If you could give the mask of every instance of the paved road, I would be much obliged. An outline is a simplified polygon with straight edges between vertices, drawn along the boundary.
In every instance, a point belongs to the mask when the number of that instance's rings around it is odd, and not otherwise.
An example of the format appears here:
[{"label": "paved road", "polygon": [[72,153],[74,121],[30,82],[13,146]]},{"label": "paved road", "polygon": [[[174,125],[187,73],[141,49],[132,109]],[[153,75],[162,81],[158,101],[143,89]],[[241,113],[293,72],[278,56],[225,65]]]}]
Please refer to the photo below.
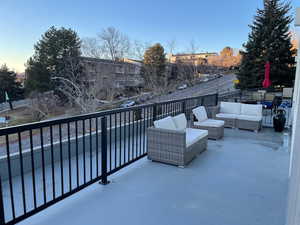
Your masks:
[{"label": "paved road", "polygon": [[[30,100],[26,99],[22,100],[14,101],[12,102],[14,109],[26,106],[30,103]],[[10,109],[9,104],[5,102],[4,103],[0,103],[0,112],[2,112],[9,111]]]},{"label": "paved road", "polygon": [[231,74],[227,75],[224,75],[223,77],[212,80],[207,82],[201,83],[183,90],[179,90],[170,94],[163,96],[158,97],[152,100],[150,102],[165,101],[184,98],[203,95],[212,94],[217,92],[222,93],[233,91],[235,90],[233,82],[236,78],[236,74]]}]

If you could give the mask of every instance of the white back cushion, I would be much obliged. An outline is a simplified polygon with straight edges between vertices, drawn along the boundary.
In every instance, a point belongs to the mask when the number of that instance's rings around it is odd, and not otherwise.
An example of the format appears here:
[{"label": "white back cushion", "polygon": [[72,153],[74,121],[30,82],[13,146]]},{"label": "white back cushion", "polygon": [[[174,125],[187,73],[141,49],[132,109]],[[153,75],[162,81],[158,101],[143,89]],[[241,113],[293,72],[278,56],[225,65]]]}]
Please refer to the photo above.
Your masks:
[{"label": "white back cushion", "polygon": [[262,110],[263,108],[261,104],[257,105],[247,104],[241,104],[241,115],[256,116],[261,117],[262,115]]},{"label": "white back cushion", "polygon": [[157,128],[171,130],[177,130],[176,126],[171,116],[169,116],[165,118],[157,121],[154,121],[154,127]]},{"label": "white back cushion", "polygon": [[185,114],[181,113],[183,114],[176,115],[178,116],[173,117],[173,120],[177,129],[181,130],[185,130],[187,127],[187,120]]},{"label": "white back cushion", "polygon": [[241,112],[241,104],[239,103],[225,102],[221,102],[220,109],[220,113],[236,114],[240,114]]},{"label": "white back cushion", "polygon": [[207,120],[208,118],[206,110],[204,106],[199,106],[201,107],[198,107],[194,109],[193,108],[193,113],[199,122],[201,122]]}]

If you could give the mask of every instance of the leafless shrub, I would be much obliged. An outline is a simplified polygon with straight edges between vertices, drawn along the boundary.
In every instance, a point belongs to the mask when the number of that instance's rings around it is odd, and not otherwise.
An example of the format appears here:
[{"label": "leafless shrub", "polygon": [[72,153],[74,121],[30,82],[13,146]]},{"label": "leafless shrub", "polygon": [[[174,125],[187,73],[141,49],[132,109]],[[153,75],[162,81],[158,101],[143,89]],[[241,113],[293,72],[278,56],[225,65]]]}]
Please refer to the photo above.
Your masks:
[{"label": "leafless shrub", "polygon": [[29,98],[30,102],[28,106],[30,111],[30,113],[32,116],[32,120],[37,121],[39,121],[48,117],[56,111],[59,100],[58,96],[55,95],[53,91],[49,91],[51,92],[42,93],[36,92],[32,92]]}]

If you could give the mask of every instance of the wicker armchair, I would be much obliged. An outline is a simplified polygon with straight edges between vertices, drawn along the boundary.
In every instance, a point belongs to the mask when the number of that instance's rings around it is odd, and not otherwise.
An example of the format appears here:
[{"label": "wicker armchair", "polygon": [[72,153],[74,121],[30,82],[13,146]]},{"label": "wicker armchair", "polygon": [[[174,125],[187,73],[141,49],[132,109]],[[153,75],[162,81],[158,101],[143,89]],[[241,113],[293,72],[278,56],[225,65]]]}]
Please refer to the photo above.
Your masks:
[{"label": "wicker armchair", "polygon": [[178,166],[185,166],[190,162],[199,154],[206,150],[207,146],[207,135],[195,143],[189,146],[186,143],[186,131],[176,131],[161,129],[152,127],[148,129],[148,134],[147,138],[148,144],[148,159],[155,161],[162,162]]},{"label": "wicker armchair", "polygon": [[206,109],[204,106],[201,106],[194,109],[191,116],[191,124],[192,128],[204,130],[207,130],[208,132],[208,138],[216,140],[221,139],[224,137],[224,121],[218,120],[209,119],[207,114]]},{"label": "wicker armchair", "polygon": [[193,160],[197,155],[201,153],[207,149],[207,140],[208,132],[204,130],[192,129],[193,128],[180,129],[179,130],[177,126],[175,130],[170,126],[166,129],[155,127],[151,127],[147,129],[148,159],[155,161],[161,162],[183,167]]}]

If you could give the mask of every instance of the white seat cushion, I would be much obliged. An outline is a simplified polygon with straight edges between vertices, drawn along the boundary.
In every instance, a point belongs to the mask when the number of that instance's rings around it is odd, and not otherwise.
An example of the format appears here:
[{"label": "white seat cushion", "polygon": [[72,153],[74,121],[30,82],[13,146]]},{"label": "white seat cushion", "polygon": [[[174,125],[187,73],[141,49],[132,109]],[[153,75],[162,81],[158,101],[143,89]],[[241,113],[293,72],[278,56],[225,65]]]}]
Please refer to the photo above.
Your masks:
[{"label": "white seat cushion", "polygon": [[204,106],[199,106],[201,107],[198,107],[192,110],[193,112],[193,113],[199,122],[207,120],[208,118],[206,110]]},{"label": "white seat cushion", "polygon": [[256,116],[260,117],[262,116],[262,112],[263,106],[260,104],[256,105],[246,104],[241,104],[241,115]]},{"label": "white seat cushion", "polygon": [[225,122],[221,120],[215,120],[210,119],[200,122],[194,122],[194,125],[199,126],[214,127],[220,127],[224,126]]},{"label": "white seat cushion", "polygon": [[262,120],[262,116],[256,116],[242,115],[238,115],[237,119],[241,120],[250,121],[258,122]]},{"label": "white seat cushion", "polygon": [[173,117],[173,120],[177,129],[180,130],[185,130],[187,127],[187,120],[185,114],[181,113],[183,114],[176,115],[178,116]]},{"label": "white seat cushion", "polygon": [[169,116],[165,118],[157,121],[154,121],[154,127],[157,128],[171,130],[177,130],[177,129],[172,117],[170,116]]},{"label": "white seat cushion", "polygon": [[186,147],[188,147],[194,144],[203,138],[207,136],[208,136],[208,131],[206,130],[197,129],[187,128],[186,131]]},{"label": "white seat cushion", "polygon": [[236,114],[230,114],[224,113],[223,113],[216,114],[216,117],[219,118],[232,119],[236,119],[238,115]]},{"label": "white seat cushion", "polygon": [[229,114],[240,114],[241,112],[241,104],[239,103],[225,102],[221,102],[220,107],[220,113]]}]

